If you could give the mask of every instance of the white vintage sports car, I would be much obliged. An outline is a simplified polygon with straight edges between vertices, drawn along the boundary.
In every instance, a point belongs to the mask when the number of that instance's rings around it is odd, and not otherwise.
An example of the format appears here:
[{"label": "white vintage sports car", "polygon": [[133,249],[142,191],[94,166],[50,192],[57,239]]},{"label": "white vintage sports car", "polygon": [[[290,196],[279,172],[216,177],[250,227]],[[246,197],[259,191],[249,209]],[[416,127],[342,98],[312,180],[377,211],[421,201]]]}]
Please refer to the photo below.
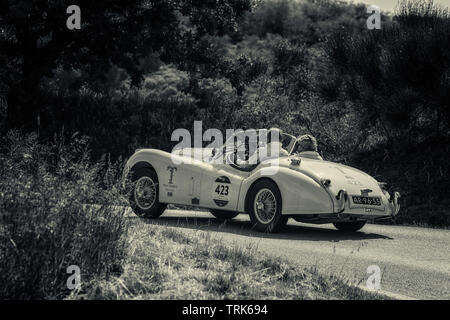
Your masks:
[{"label": "white vintage sports car", "polygon": [[[264,169],[273,165],[273,161],[267,159],[250,166],[239,166],[236,161],[229,163],[213,163],[194,159],[193,154],[194,149],[184,149],[176,154],[154,149],[138,149],[126,163],[124,174],[131,182],[128,194],[131,207],[139,217],[154,218],[161,216],[168,204],[187,205],[208,208],[213,215],[220,219],[232,219],[240,213],[248,213],[254,228],[263,232],[275,232],[281,229],[290,217],[300,222],[319,224],[332,222],[336,228],[343,231],[356,231],[362,228],[368,220],[374,220],[392,217],[398,213],[400,207],[398,203],[399,193],[389,194],[384,185],[360,170],[344,165],[322,160],[312,159],[293,152],[296,148],[296,137],[283,133],[280,139],[283,149],[288,152],[279,157],[276,174],[266,175]],[[222,148],[208,149],[200,149],[204,156],[211,157],[226,156],[228,149],[224,146],[230,143],[238,144],[239,139],[228,139]],[[235,155],[238,146],[235,144]]]}]

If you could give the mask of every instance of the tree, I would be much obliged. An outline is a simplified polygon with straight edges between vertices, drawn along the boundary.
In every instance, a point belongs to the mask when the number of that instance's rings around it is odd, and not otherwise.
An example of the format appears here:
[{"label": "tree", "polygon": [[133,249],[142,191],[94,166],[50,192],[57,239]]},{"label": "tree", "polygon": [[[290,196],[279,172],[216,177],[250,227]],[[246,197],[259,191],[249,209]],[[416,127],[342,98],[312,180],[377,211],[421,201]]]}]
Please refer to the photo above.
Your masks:
[{"label": "tree", "polygon": [[401,1],[398,10],[391,23],[384,25],[381,30],[361,32],[350,36],[339,34],[328,42],[328,51],[334,70],[340,77],[335,83],[341,93],[338,98],[353,102],[361,116],[361,129],[378,128],[388,145],[392,147],[394,142],[404,143],[406,141],[413,143],[442,135],[449,138],[450,84],[449,80],[450,68],[450,15],[448,11],[435,5],[429,0]]},{"label": "tree", "polygon": [[133,85],[139,85],[146,70],[141,60],[153,52],[157,52],[164,62],[180,62],[185,59],[197,40],[205,33],[212,34],[224,33],[235,25],[237,17],[250,7],[250,0],[201,1],[197,0],[172,1],[168,0],[132,0],[128,1],[112,0],[95,1],[81,0],[75,2],[81,9],[81,30],[69,30],[66,26],[66,20],[69,16],[66,12],[67,6],[75,4],[71,1],[43,0],[0,0],[0,50],[1,74],[7,75],[1,82],[8,84],[8,123],[10,127],[23,127],[29,130],[35,129],[39,124],[40,83],[44,76],[50,76],[59,64],[67,69],[82,67],[89,72],[91,81],[101,79],[113,64],[129,72]]}]

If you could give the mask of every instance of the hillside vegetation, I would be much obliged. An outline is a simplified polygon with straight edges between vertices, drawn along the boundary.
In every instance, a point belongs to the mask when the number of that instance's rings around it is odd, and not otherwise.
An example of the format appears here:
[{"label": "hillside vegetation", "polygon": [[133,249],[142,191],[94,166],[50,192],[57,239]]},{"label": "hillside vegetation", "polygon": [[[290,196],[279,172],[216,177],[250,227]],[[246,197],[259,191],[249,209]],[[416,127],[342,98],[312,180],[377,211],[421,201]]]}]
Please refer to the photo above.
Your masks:
[{"label": "hillside vegetation", "polygon": [[[448,11],[429,0],[401,1],[395,13],[382,15],[381,30],[368,30],[366,5],[329,0],[243,0],[199,1],[119,0],[82,2],[82,30],[70,31],[65,25],[67,1],[9,0],[0,2],[0,263],[0,299],[84,297],[109,298],[177,298],[191,296],[197,298],[374,298],[337,279],[308,270],[298,270],[287,264],[266,258],[260,259],[253,249],[228,247],[203,235],[189,239],[171,229],[138,222],[130,228],[119,189],[123,161],[138,148],[157,148],[169,151],[176,142],[171,141],[171,133],[178,128],[192,129],[194,120],[203,120],[203,128],[261,128],[278,127],[296,135],[309,133],[317,137],[323,158],[358,167],[401,192],[401,212],[394,222],[440,227],[450,227],[448,157],[450,145],[450,17]],[[80,266],[83,283],[90,284],[79,292],[70,291],[66,284],[69,265]],[[268,283],[259,283],[258,271],[265,275]],[[179,284],[179,291],[170,291],[169,284]],[[217,266],[223,266],[229,273],[221,273]],[[180,254],[170,257],[171,249]]]},{"label": "hillside vegetation", "polygon": [[46,145],[38,144],[36,134],[24,136],[16,132],[11,132],[1,140],[3,152],[0,157],[0,299],[61,299],[70,293],[67,281],[72,272],[68,266],[78,266],[82,282],[122,273],[122,262],[125,256],[127,223],[123,216],[125,208],[116,206],[121,204],[117,177],[119,167],[104,159],[95,164],[91,164],[86,147],[86,138],[73,137],[68,143],[58,137],[52,144]]},{"label": "hillside vegetation", "polygon": [[[365,291],[336,274],[323,274],[312,268],[299,267],[290,262],[264,254],[252,246],[244,247],[228,244],[203,232],[187,235],[170,227],[139,218],[123,205],[123,197],[119,191],[121,162],[112,163],[106,158],[94,164],[90,161],[86,138],[76,136],[67,141],[58,138],[50,145],[41,145],[34,134],[24,136],[17,132],[10,132],[2,142],[4,152],[0,158],[0,272],[0,299],[289,299],[384,299],[374,292]],[[80,269],[79,287],[68,287],[73,283],[71,265]]]},{"label": "hillside vegetation", "polygon": [[[82,30],[72,32],[50,22],[64,20],[56,12],[64,12],[64,3],[40,1],[41,6],[29,7],[26,1],[6,1],[0,16],[0,123],[3,136],[10,129],[38,132],[39,141],[51,141],[55,133],[68,137],[75,133],[90,137],[93,158],[98,159],[104,154],[110,154],[112,159],[129,157],[137,148],[148,147],[170,150],[176,143],[169,140],[175,128],[192,129],[194,120],[203,120],[203,128],[258,128],[279,127],[296,135],[310,133],[317,137],[320,151],[326,159],[343,162],[359,168],[390,184],[403,195],[401,202],[403,209],[396,221],[441,226],[450,225],[447,196],[449,175],[446,157],[449,139],[450,45],[449,11],[428,0],[400,1],[395,13],[382,15],[381,30],[368,30],[366,5],[329,0],[305,0],[173,1],[169,2],[133,0],[124,5],[119,1],[84,3]],[[40,20],[44,9],[48,18],[39,24],[23,24],[21,19]],[[29,16],[19,14],[20,10],[28,11]]]},{"label": "hillside vegetation", "polygon": [[[201,230],[187,234],[173,227],[131,217],[128,241],[128,255],[124,262],[122,274],[103,281],[92,281],[84,286],[82,290],[72,292],[68,299],[191,299],[220,299],[271,300],[275,299],[298,300],[324,299],[379,300],[388,298],[374,291],[364,290],[337,274],[322,274],[313,267],[300,267],[289,261],[268,255],[253,246],[242,247],[236,244],[232,244]],[[361,279],[362,285],[365,279]]]}]

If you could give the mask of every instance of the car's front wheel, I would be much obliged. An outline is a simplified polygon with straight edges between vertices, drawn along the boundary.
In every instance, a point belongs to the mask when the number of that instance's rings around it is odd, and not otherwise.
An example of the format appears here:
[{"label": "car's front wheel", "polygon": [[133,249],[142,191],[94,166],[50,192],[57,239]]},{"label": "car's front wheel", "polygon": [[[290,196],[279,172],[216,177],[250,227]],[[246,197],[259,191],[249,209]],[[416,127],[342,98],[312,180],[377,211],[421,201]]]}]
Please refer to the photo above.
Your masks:
[{"label": "car's front wheel", "polygon": [[366,221],[354,221],[350,222],[336,222],[332,224],[338,229],[338,230],[346,232],[355,232],[361,229],[366,223]]},{"label": "car's front wheel", "polygon": [[157,218],[163,213],[167,205],[159,202],[159,196],[158,179],[156,174],[151,168],[138,168],[132,172],[131,178],[132,186],[129,196],[129,202],[132,209],[136,215],[145,218]]},{"label": "car's front wheel", "polygon": [[223,220],[230,220],[236,217],[239,213],[240,212],[229,211],[213,209],[210,209],[210,212],[217,218]]},{"label": "car's front wheel", "polygon": [[269,180],[261,180],[254,185],[250,191],[248,208],[251,221],[254,228],[259,231],[264,232],[276,232],[282,229],[287,224],[288,217],[281,214],[281,194],[276,184]]}]

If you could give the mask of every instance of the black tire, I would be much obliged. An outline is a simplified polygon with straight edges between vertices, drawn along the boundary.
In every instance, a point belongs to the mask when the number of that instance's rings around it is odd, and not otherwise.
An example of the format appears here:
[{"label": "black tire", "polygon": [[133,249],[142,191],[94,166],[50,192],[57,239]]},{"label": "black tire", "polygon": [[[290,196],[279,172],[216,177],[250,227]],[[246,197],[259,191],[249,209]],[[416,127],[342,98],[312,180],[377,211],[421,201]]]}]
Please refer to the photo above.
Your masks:
[{"label": "black tire", "polygon": [[346,232],[355,232],[361,229],[366,223],[366,221],[354,221],[350,222],[336,222],[332,224],[338,229],[338,230]]},{"label": "black tire", "polygon": [[[150,168],[143,167],[145,168],[138,168],[132,171],[131,176],[131,189],[129,195],[129,202],[132,209],[135,214],[140,217],[145,218],[157,218],[163,213],[166,208],[167,204],[161,203],[159,201],[159,189],[158,178],[155,172]],[[137,188],[138,184],[150,184],[153,183],[154,193],[153,197],[149,196],[146,197],[150,199],[143,199],[147,196],[145,194],[142,199],[136,198],[139,192]],[[149,190],[142,187],[143,192],[144,192]],[[148,188],[153,190],[151,186]]]},{"label": "black tire", "polygon": [[211,214],[218,219],[223,220],[230,220],[236,217],[239,213],[240,212],[226,211],[224,210],[210,209]]},{"label": "black tire", "polygon": [[[247,209],[249,213],[253,228],[261,232],[275,233],[281,230],[287,223],[289,217],[281,214],[282,205],[281,194],[276,184],[270,180],[259,180],[252,188],[249,192]],[[264,193],[268,194],[267,201],[258,201],[259,196],[264,197]],[[257,207],[262,205],[262,208],[258,209]]]}]

